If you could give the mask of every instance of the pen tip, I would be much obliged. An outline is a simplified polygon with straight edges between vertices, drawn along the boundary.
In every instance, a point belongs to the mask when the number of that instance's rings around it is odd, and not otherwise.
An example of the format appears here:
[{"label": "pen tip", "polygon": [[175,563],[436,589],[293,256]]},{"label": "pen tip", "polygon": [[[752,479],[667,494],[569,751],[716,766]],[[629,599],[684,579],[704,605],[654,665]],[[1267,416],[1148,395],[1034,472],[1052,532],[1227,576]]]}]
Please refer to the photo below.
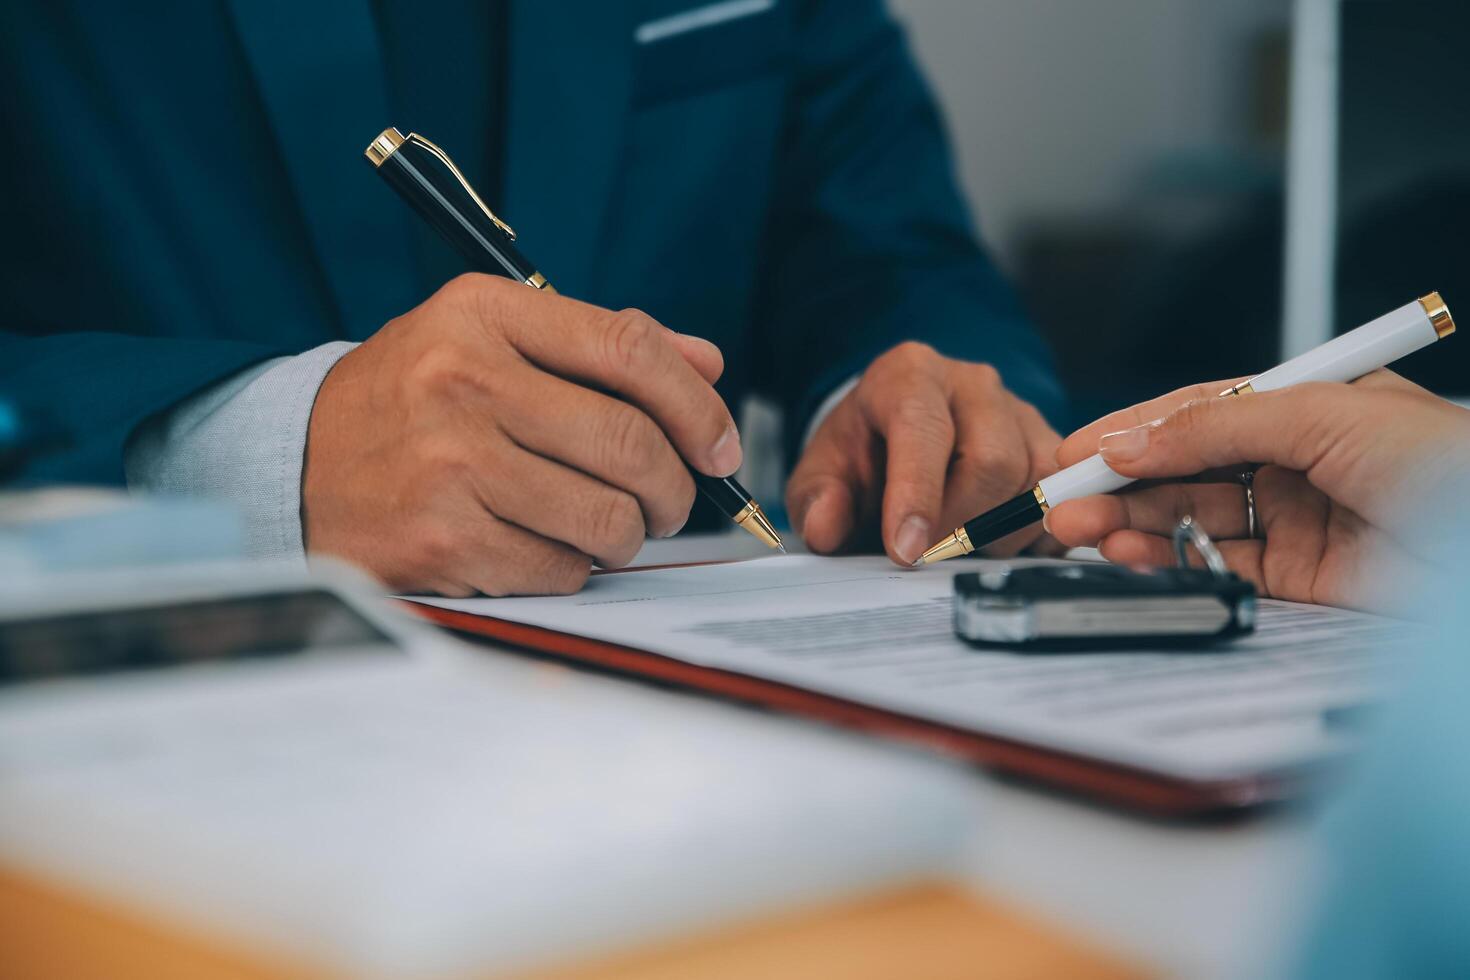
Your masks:
[{"label": "pen tip", "polygon": [[789,554],[783,543],[778,542],[777,546],[777,550],[782,554]]},{"label": "pen tip", "polygon": [[923,566],[926,564],[925,557],[921,556],[913,561],[910,566],[912,568],[918,568]]}]

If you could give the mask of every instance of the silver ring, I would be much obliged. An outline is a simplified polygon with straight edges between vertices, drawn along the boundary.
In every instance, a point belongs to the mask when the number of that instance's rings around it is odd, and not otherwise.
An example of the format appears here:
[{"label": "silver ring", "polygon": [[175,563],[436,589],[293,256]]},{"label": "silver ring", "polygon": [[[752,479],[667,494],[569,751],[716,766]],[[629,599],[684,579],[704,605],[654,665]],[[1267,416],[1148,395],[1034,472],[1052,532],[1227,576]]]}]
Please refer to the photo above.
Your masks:
[{"label": "silver ring", "polygon": [[1245,471],[1239,474],[1239,481],[1244,489],[1247,520],[1247,537],[1251,539],[1259,539],[1261,526],[1253,486],[1255,473],[1251,471]]}]

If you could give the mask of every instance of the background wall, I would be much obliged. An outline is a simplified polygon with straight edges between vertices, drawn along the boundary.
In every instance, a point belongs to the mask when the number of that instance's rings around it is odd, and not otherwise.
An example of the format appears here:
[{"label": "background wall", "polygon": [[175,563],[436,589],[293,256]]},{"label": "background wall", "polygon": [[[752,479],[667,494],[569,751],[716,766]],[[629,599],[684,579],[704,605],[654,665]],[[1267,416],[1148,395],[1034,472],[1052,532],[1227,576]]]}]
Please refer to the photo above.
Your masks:
[{"label": "background wall", "polygon": [[[1017,284],[1035,322],[1050,341],[1072,400],[1072,423],[1188,383],[1255,373],[1279,361],[1283,309],[1285,141],[1293,0],[891,0],[938,95],[949,125],[963,182],[985,238]],[[1325,75],[1340,67],[1341,167],[1335,169],[1343,189],[1335,287],[1325,301],[1337,329],[1348,329],[1431,289],[1441,290],[1454,310],[1470,302],[1470,143],[1458,121],[1470,117],[1470,95],[1458,52],[1470,30],[1470,0],[1313,0],[1312,6],[1340,5],[1343,29],[1322,41]],[[1434,347],[1399,367],[1441,394],[1470,398],[1470,345]]]},{"label": "background wall", "polygon": [[1157,172],[1181,156],[1235,157],[1259,149],[1275,107],[1263,104],[1253,74],[1262,36],[1285,31],[1290,15],[1290,0],[890,0],[894,11],[907,23],[913,44],[942,101],[961,162],[964,182],[987,238],[1009,265],[1015,265],[1020,238],[1032,220],[1106,214],[1139,193]]},{"label": "background wall", "polygon": [[[937,92],[950,125],[964,184],[986,240],[1017,283],[1036,322],[1051,342],[1074,403],[1073,422],[1190,382],[1261,371],[1276,358],[1281,318],[1284,144],[1291,0],[890,0]],[[1108,364],[1107,378],[1096,377],[1098,364]]]}]

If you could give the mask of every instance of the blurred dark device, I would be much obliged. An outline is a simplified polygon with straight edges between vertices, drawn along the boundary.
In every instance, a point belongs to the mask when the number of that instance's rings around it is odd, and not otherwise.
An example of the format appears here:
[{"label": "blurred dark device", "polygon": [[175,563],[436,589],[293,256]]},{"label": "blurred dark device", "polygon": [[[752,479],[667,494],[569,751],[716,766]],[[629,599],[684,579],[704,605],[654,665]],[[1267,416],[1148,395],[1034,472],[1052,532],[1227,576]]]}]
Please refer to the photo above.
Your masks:
[{"label": "blurred dark device", "polygon": [[0,398],[0,487],[19,475],[24,466],[39,456],[66,447],[69,443],[60,427],[44,413],[33,410],[26,411],[10,401]]},{"label": "blurred dark device", "polygon": [[82,610],[53,611],[34,615],[0,616],[0,686],[66,676],[87,676],[169,667],[349,650],[379,653],[401,650],[401,645],[386,629],[370,620],[338,594],[325,588],[303,587],[231,595],[144,599]]},{"label": "blurred dark device", "polygon": [[997,569],[957,575],[954,581],[954,629],[961,638],[974,645],[1030,652],[1067,652],[1115,650],[1164,645],[1177,649],[1181,643],[1206,646],[1254,631],[1257,598],[1251,584],[1228,572],[1224,576],[1207,569],[1172,568],[1143,572],[1108,564],[1075,563]]},{"label": "blurred dark device", "polygon": [[110,675],[324,656],[354,658],[407,655],[410,641],[422,643],[425,630],[373,596],[359,574],[326,561],[308,573],[295,567],[220,563],[35,576],[0,589],[0,691],[30,682],[84,678],[107,679]]}]

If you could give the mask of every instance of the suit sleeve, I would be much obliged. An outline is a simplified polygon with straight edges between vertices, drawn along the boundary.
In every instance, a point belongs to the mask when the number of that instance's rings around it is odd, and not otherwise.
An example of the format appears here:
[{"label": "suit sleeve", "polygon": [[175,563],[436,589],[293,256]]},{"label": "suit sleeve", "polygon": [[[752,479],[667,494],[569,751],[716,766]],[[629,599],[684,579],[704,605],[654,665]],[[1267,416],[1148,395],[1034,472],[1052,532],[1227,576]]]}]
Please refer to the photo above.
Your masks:
[{"label": "suit sleeve", "polygon": [[1036,405],[1055,425],[1063,422],[1064,401],[1045,344],[1029,325],[1013,293],[981,247],[959,191],[938,109],[910,54],[902,32],[878,0],[812,0],[798,11],[793,55],[797,65],[787,107],[774,202],[764,250],[759,321],[774,362],[763,382],[786,407],[788,451],[797,452],[807,421],[824,397],[883,351],[906,339],[923,341],[952,357],[991,363],[1014,393]]},{"label": "suit sleeve", "polygon": [[75,482],[118,485],[124,484],[124,450],[129,439],[145,420],[251,365],[290,351],[239,341],[137,336],[98,332],[66,332],[34,337],[0,330],[0,399],[14,403],[22,412],[45,419],[56,438],[19,473],[22,482]]}]

